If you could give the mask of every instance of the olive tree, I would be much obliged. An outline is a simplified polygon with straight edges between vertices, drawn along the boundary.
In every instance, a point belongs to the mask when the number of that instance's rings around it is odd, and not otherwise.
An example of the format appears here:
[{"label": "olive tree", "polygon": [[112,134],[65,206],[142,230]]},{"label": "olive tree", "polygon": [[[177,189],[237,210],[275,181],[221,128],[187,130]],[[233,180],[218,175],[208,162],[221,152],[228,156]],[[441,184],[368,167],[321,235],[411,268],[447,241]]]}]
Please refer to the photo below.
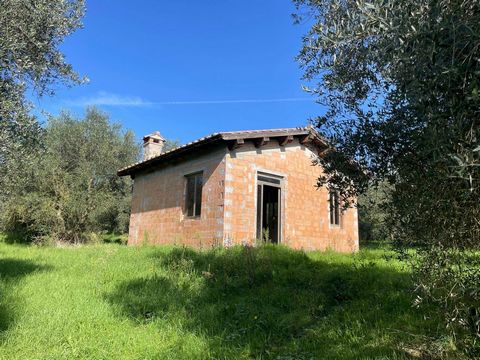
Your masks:
[{"label": "olive tree", "polygon": [[[326,172],[318,183],[339,189],[346,202],[363,192],[370,182],[387,182],[393,189],[390,195],[388,219],[397,245],[416,247],[416,304],[435,303],[458,345],[475,356],[479,356],[480,326],[480,262],[478,254],[480,242],[480,4],[477,0],[293,0],[298,8],[296,21],[311,22],[311,28],[305,36],[298,59],[304,70],[304,77],[310,85],[307,89],[318,97],[329,109],[325,115],[313,120],[338,151],[331,151],[320,161]],[[353,157],[363,170],[356,171],[349,161]]]},{"label": "olive tree", "polygon": [[82,81],[65,60],[58,47],[65,38],[80,27],[84,11],[84,0],[0,0],[0,203],[6,195],[2,189],[6,186],[5,182],[11,179],[10,168],[13,161],[29,162],[42,140],[42,129],[35,118],[30,115],[31,106],[25,98],[25,92],[27,88],[37,95],[52,94],[52,85],[59,82],[69,84],[78,83]]},{"label": "olive tree", "polygon": [[6,200],[2,217],[2,224],[6,230],[23,233],[24,237],[39,241],[56,240],[79,243],[89,240],[89,236],[101,232],[112,232],[123,233],[127,231],[130,211],[131,179],[120,178],[116,174],[117,170],[138,160],[140,149],[133,132],[124,130],[120,124],[111,123],[107,115],[94,108],[90,108],[83,119],[78,119],[65,112],[58,116],[50,118],[45,129],[44,148],[35,155],[35,161],[28,165],[16,163],[19,167],[15,172],[22,172],[25,176],[19,177]]}]

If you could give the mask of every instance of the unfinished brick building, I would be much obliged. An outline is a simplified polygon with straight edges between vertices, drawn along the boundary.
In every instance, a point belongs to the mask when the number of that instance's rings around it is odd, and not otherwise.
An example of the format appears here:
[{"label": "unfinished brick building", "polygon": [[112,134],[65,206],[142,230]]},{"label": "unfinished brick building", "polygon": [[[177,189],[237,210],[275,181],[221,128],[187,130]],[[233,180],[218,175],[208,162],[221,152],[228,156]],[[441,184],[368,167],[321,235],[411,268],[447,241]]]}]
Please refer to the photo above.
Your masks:
[{"label": "unfinished brick building", "polygon": [[312,165],[312,160],[328,147],[313,128],[296,128],[216,133],[167,152],[162,152],[164,140],[158,132],[144,137],[145,160],[118,171],[119,176],[130,175],[134,180],[129,236],[128,244],[182,244],[195,247],[206,247],[247,243],[261,238],[298,249],[313,250],[331,249],[344,252],[358,251],[358,220],[356,208],[351,208],[342,213],[338,203],[337,194],[315,186],[322,169]]}]

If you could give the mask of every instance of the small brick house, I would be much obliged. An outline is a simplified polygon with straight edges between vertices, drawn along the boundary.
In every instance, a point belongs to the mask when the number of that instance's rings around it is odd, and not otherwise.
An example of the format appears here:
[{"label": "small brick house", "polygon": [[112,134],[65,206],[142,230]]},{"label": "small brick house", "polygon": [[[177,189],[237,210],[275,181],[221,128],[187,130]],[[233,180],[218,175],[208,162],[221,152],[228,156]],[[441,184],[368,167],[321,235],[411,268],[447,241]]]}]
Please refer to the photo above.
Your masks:
[{"label": "small brick house", "polygon": [[312,165],[312,161],[328,148],[326,143],[312,127],[215,133],[167,152],[162,152],[164,140],[158,132],[144,137],[144,160],[117,171],[119,176],[131,176],[134,181],[128,244],[132,245],[144,243],[155,244],[181,244],[201,248],[224,245],[251,243],[256,239],[264,239],[298,249],[311,250],[322,250],[331,249],[343,252],[352,252],[358,250],[358,219],[356,207],[341,211],[336,193],[329,193],[325,187],[317,189],[316,182],[322,171],[321,167]]}]

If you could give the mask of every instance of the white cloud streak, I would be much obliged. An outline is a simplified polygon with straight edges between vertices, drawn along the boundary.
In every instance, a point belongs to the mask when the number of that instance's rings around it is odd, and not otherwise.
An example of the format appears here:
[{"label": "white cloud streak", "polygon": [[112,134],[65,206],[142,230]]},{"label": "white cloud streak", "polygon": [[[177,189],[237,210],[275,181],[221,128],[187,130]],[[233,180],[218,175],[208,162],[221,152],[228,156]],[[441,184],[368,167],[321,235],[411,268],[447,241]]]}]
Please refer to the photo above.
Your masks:
[{"label": "white cloud streak", "polygon": [[94,96],[88,97],[84,97],[72,100],[66,100],[64,104],[71,106],[75,106],[82,107],[95,105],[112,106],[140,107],[145,106],[149,106],[153,104],[139,97],[123,96],[118,95],[105,92],[99,92]]},{"label": "white cloud streak", "polygon": [[204,105],[227,104],[267,103],[301,102],[314,102],[312,98],[303,98],[298,97],[284,98],[256,99],[237,99],[215,100],[197,100],[175,101],[170,101],[150,102],[139,97],[125,96],[118,95],[105,92],[100,92],[96,95],[91,97],[83,97],[78,99],[68,100],[65,101],[65,105],[81,107],[96,105],[111,106],[136,107],[157,106],[180,105]]},{"label": "white cloud streak", "polygon": [[220,100],[205,100],[183,101],[167,101],[155,103],[153,104],[164,105],[187,105],[220,104],[230,104],[253,103],[266,103],[289,102],[293,102],[312,101],[312,98],[274,98],[270,99],[242,99]]}]

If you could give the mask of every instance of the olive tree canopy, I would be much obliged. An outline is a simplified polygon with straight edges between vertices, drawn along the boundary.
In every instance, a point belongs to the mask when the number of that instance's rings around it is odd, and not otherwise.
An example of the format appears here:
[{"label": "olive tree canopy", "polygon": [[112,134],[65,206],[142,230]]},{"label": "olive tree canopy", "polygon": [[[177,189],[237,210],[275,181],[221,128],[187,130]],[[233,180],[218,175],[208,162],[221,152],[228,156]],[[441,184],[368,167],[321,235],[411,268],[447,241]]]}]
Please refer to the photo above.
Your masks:
[{"label": "olive tree canopy", "polygon": [[83,242],[90,240],[92,235],[104,232],[126,233],[128,229],[132,181],[128,178],[121,178],[116,175],[117,170],[138,160],[140,148],[132,131],[127,131],[119,124],[110,121],[108,115],[95,108],[88,108],[84,118],[77,119],[65,111],[57,117],[51,117],[46,125],[43,148],[34,154],[34,161],[28,163],[12,162],[12,172],[16,175],[23,172],[24,176],[15,176],[15,182],[8,187],[9,193],[3,205],[3,212],[0,212],[0,228],[22,235],[25,240],[48,241]]},{"label": "olive tree canopy", "polygon": [[[319,182],[338,189],[346,200],[363,191],[369,182],[387,182],[394,187],[390,197],[389,218],[394,237],[399,244],[417,247],[420,258],[417,274],[417,304],[427,300],[437,302],[458,342],[474,352],[479,351],[480,317],[478,284],[480,280],[480,258],[467,253],[480,248],[480,2],[476,0],[293,0],[298,8],[296,20],[312,23],[305,37],[298,59],[311,86],[309,90],[328,106],[328,112],[315,120],[316,124],[338,150],[321,159],[326,174]],[[354,171],[347,161],[353,157],[365,171]]]},{"label": "olive tree canopy", "polygon": [[39,95],[52,94],[52,84],[59,82],[67,84],[82,82],[79,77],[65,60],[59,46],[65,38],[81,26],[81,22],[84,12],[84,0],[0,0],[0,170],[0,185],[5,181],[12,158],[17,156],[27,162],[32,146],[36,146],[41,137],[41,129],[36,119],[29,114],[30,106],[25,97],[25,92],[27,88]]}]

